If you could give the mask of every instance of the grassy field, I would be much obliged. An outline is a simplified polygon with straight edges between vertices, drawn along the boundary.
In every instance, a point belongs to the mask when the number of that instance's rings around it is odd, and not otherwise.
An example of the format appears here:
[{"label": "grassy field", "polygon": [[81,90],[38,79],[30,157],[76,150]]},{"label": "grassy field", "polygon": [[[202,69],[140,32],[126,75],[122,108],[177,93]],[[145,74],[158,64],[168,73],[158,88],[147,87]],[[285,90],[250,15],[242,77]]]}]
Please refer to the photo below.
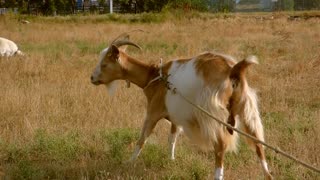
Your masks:
[{"label": "grassy field", "polygon": [[[260,98],[260,106],[267,142],[319,168],[320,160],[320,19],[314,19],[289,21],[286,14],[240,14],[218,15],[193,13],[185,14],[178,13],[170,15],[143,14],[138,16],[123,15],[101,16],[41,17],[0,16],[0,36],[11,39],[17,43],[26,57],[0,58],[0,177],[7,179],[203,179],[212,178],[214,156],[210,153],[204,153],[191,146],[183,135],[178,139],[176,161],[170,161],[167,142],[169,127],[165,120],[159,123],[138,160],[133,164],[124,163],[131,154],[143,123],[146,101],[141,90],[137,87],[126,88],[123,81],[113,97],[109,96],[104,86],[97,87],[90,84],[89,78],[97,62],[99,53],[110,41],[121,33],[136,29],[143,29],[145,33],[138,32],[132,33],[131,39],[142,47],[142,52],[130,47],[127,52],[134,57],[150,63],[158,63],[161,57],[166,61],[181,57],[190,57],[208,50],[214,50],[232,55],[240,60],[253,53],[259,57],[260,65],[252,66],[248,75],[250,84],[257,90]],[[227,154],[225,168],[225,179],[263,179],[263,174],[255,154],[242,140],[237,154]],[[320,179],[320,175],[301,166],[266,148],[268,162],[275,179]],[[19,24],[19,18],[27,18],[31,24]]]}]

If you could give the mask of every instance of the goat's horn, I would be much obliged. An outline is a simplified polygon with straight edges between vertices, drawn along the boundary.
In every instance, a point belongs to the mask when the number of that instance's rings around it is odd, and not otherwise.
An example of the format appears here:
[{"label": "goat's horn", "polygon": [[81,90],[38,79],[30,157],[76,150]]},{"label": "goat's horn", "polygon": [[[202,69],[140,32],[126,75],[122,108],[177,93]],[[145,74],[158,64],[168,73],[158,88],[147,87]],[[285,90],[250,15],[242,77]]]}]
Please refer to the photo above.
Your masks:
[{"label": "goat's horn", "polygon": [[113,44],[118,40],[121,38],[126,39],[124,40],[129,40],[129,33],[136,32],[137,31],[142,32],[146,32],[140,29],[136,29],[128,32],[126,32],[121,34],[114,39],[111,43],[112,44]]},{"label": "goat's horn", "polygon": [[141,50],[142,48],[138,45],[130,41],[124,40],[120,40],[122,41],[117,41],[113,43],[113,45],[119,48],[120,46],[127,45],[131,45]]},{"label": "goat's horn", "polygon": [[118,39],[123,38],[127,39],[128,41],[129,37],[129,34],[127,33],[123,33],[121,34],[113,40],[111,44],[114,44]]}]

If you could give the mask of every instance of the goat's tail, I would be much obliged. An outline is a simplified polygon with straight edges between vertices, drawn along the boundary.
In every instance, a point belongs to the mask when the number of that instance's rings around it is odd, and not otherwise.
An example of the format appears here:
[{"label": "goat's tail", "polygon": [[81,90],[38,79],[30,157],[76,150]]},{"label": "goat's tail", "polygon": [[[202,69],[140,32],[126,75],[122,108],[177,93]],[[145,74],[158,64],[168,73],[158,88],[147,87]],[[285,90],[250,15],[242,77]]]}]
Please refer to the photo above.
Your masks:
[{"label": "goat's tail", "polygon": [[[228,123],[232,125],[235,124],[235,115],[239,115],[240,120],[239,124],[241,129],[257,137],[259,140],[264,141],[263,128],[258,107],[258,99],[256,93],[253,89],[249,87],[246,76],[246,72],[248,67],[253,64],[258,64],[258,59],[254,56],[250,56],[236,64],[232,69],[230,74],[230,78],[233,86],[233,90],[232,95],[229,101],[229,106],[228,108],[230,113]],[[249,144],[252,145],[255,144],[249,140],[248,140]],[[229,133],[233,133],[231,129],[228,129]]]},{"label": "goat's tail", "polygon": [[234,66],[231,71],[230,78],[234,84],[235,85],[245,85],[246,81],[245,74],[247,70],[248,67],[252,64],[258,64],[258,61],[256,56],[250,56],[245,59],[241,61]]}]

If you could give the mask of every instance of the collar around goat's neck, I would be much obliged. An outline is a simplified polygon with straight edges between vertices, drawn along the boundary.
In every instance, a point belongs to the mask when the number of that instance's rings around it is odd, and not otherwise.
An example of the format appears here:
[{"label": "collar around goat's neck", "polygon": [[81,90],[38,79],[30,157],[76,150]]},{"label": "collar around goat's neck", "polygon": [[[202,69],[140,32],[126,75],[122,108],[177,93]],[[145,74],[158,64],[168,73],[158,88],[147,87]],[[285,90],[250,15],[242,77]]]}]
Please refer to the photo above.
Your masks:
[{"label": "collar around goat's neck", "polygon": [[167,77],[171,75],[164,75],[163,72],[163,61],[161,57],[160,62],[160,63],[157,69],[158,69],[158,73],[159,75],[147,82],[145,82],[145,81],[138,78],[135,78],[134,75],[137,76],[137,74],[133,72],[140,69],[141,73],[141,74],[138,75],[144,78],[141,79],[148,79],[149,73],[151,68],[147,65],[132,58],[127,58],[125,61],[127,62],[124,62],[118,58],[119,63],[120,63],[125,75],[126,87],[129,88],[131,87],[131,82],[135,84],[144,90],[148,88],[150,85],[159,80],[164,81],[168,86],[169,82],[167,81]]},{"label": "collar around goat's neck", "polygon": [[161,57],[160,59],[160,63],[158,67],[159,67],[159,75],[148,82],[146,86],[143,88],[144,90],[148,88],[151,84],[159,80],[164,81],[167,86],[167,88],[170,83],[167,80],[170,75],[171,74],[167,75],[164,75],[163,72],[163,61]]}]

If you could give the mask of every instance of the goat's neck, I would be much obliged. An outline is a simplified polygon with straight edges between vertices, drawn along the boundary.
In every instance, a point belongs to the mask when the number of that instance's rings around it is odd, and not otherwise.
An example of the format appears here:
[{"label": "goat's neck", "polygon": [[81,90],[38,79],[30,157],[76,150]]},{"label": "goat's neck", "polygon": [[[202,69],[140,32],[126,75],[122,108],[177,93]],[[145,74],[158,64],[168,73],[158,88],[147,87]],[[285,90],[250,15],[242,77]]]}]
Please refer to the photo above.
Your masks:
[{"label": "goat's neck", "polygon": [[128,57],[122,57],[120,58],[121,64],[123,68],[123,79],[126,80],[127,80],[135,84],[141,88],[144,88],[148,83],[151,78],[155,78],[152,76],[157,76],[152,72],[155,72],[155,67],[153,67],[149,65],[139,61],[133,58],[126,56]]}]

